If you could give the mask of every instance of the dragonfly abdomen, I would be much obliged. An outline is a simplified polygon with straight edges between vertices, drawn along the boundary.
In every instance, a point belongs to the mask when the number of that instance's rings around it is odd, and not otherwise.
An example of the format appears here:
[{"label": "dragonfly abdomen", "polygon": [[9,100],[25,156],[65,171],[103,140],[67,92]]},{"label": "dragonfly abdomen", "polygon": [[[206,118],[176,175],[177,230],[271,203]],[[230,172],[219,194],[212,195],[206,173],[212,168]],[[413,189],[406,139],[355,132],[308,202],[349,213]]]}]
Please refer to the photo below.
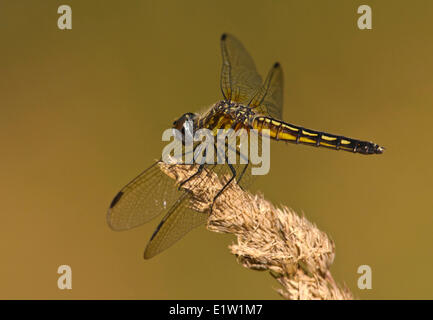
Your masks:
[{"label": "dragonfly abdomen", "polygon": [[252,123],[252,127],[260,132],[265,129],[270,130],[269,133],[271,139],[285,141],[298,144],[304,144],[319,147],[324,147],[336,150],[342,150],[364,154],[379,154],[383,152],[384,148],[374,143],[326,133],[308,129],[290,124],[268,117],[255,117]]}]

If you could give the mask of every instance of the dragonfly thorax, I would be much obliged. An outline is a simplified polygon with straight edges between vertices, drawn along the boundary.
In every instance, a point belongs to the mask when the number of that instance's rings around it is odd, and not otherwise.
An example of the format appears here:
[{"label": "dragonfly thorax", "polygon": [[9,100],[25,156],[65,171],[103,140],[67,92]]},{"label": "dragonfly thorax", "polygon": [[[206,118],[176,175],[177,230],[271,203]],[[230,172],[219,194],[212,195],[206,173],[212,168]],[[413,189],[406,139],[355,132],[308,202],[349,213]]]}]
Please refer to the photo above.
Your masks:
[{"label": "dragonfly thorax", "polygon": [[255,116],[254,111],[249,107],[239,103],[230,101],[223,100],[216,103],[213,107],[202,119],[199,123],[202,127],[213,129],[220,129],[222,128],[227,129],[231,127],[234,129],[238,128],[239,126],[244,127],[248,127]]},{"label": "dragonfly thorax", "polygon": [[251,116],[255,114],[251,108],[240,103],[222,100],[216,104],[216,110],[225,114],[231,115],[233,117],[239,117],[240,115]]}]

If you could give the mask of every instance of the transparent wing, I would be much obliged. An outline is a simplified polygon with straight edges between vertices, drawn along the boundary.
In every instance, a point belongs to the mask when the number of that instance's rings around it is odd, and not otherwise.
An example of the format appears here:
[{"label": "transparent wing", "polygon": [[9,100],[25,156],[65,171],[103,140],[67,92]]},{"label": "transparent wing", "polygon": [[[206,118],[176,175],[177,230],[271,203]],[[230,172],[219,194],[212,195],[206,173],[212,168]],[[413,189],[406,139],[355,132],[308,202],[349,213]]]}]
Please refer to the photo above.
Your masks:
[{"label": "transparent wing", "polygon": [[191,230],[194,228],[204,224],[207,220],[209,214],[194,211],[189,208],[190,202],[190,196],[188,193],[184,193],[174,204],[160,223],[152,236],[144,252],[144,258],[148,259],[156,255],[171,246]]},{"label": "transparent wing", "polygon": [[[148,243],[144,253],[144,258],[148,259],[167,249],[193,229],[201,225],[205,224],[208,218],[208,214],[200,212],[194,211],[190,208],[191,193],[187,191],[183,191],[183,193],[174,203],[170,208],[156,229]],[[207,179],[207,175],[202,175],[200,179],[196,178],[193,185],[188,187],[192,189],[198,184]],[[209,165],[209,171],[215,168],[215,165]]]},{"label": "transparent wing", "polygon": [[[149,259],[170,247],[190,231],[195,228],[206,223],[209,214],[195,211],[190,208],[191,193],[185,191],[182,196],[178,199],[175,202],[164,217],[156,229],[147,246],[144,253],[144,258]],[[228,165],[224,164],[218,165],[205,165],[206,169],[209,173],[214,172],[220,177],[226,174],[231,174]],[[195,180],[194,185],[189,187],[189,188],[193,189],[195,185],[201,184],[207,179],[208,175],[204,175],[199,179]],[[237,167],[237,175],[246,165],[240,165]],[[246,174],[244,181],[249,181],[250,175]]]},{"label": "transparent wing", "polygon": [[262,81],[261,76],[257,73],[255,65],[253,60],[239,40],[229,34],[223,34],[221,38],[221,46],[223,62],[221,77],[221,89],[225,100],[235,101],[246,105],[251,99],[260,86]]},{"label": "transparent wing", "polygon": [[284,85],[283,72],[281,67],[279,63],[275,63],[269,72],[267,77],[264,83],[256,93],[248,105],[255,110],[255,112],[278,119],[282,120],[283,106],[283,93]]},{"label": "transparent wing", "polygon": [[107,221],[109,226],[114,230],[127,230],[145,223],[167,210],[181,197],[184,191],[179,191],[175,185],[175,181],[163,173],[160,169],[157,161],[137,177],[129,183],[116,195],[111,204],[107,214]]},{"label": "transparent wing", "polygon": [[[157,161],[123,188],[113,200],[107,215],[107,222],[113,230],[126,230],[140,225],[165,212],[165,215],[152,236],[145,250],[144,258],[151,258],[174,244],[191,230],[206,223],[209,214],[193,211],[190,207],[191,192],[183,190],[178,191],[175,181],[162,172]],[[241,186],[246,186],[251,180],[250,166],[246,167],[246,164],[236,164],[235,166],[237,180],[241,177]],[[220,177],[233,174],[227,164],[216,165],[205,165],[208,172],[214,172]],[[201,179],[197,179],[191,188],[207,179],[207,175],[203,175]]]}]

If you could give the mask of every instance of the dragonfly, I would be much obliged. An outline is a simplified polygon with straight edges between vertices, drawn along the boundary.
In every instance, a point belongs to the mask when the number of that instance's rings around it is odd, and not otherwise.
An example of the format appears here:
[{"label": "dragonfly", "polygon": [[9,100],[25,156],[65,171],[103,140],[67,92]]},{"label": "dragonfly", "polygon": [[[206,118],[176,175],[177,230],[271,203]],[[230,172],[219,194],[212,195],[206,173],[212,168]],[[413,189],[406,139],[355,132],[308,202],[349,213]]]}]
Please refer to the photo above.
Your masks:
[{"label": "dragonfly", "polygon": [[[192,131],[203,128],[214,130],[223,128],[244,129],[249,133],[252,128],[261,135],[265,135],[274,140],[344,151],[368,155],[383,153],[385,148],[374,143],[309,129],[288,123],[283,121],[283,72],[280,63],[274,64],[263,82],[257,71],[253,60],[241,42],[230,34],[223,34],[221,38],[222,66],[220,84],[223,98],[203,113],[185,113],[173,123],[172,127],[184,133],[192,128],[188,124],[193,124]],[[243,164],[200,164],[193,175],[178,184],[159,169],[162,157],[121,189],[111,202],[107,215],[107,221],[110,228],[117,231],[126,230],[140,226],[158,216],[164,215],[150,239],[144,252],[144,259],[151,258],[168,248],[194,228],[206,223],[210,213],[197,212],[191,209],[190,202],[192,195],[191,191],[181,187],[184,183],[196,176],[206,180],[206,175],[199,175],[205,167],[220,176],[227,173],[231,176],[215,197],[213,203],[234,179],[243,189],[248,186],[252,179],[249,163]],[[198,181],[189,187],[190,189],[202,181]]]}]

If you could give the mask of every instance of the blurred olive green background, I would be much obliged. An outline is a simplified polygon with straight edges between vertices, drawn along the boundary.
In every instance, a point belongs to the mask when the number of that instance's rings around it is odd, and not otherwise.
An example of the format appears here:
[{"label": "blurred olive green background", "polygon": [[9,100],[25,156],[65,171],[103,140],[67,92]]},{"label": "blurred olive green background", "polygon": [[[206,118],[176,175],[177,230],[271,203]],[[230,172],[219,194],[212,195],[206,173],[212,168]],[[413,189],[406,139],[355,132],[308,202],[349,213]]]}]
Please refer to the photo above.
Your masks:
[{"label": "blurred olive green background", "polygon": [[[109,203],[120,188],[160,156],[162,131],[184,112],[200,110],[220,99],[219,78],[221,63],[219,36],[229,31],[242,41],[255,60],[259,71],[264,75],[275,61],[281,61],[285,74],[284,121],[315,129],[375,142],[388,148],[382,156],[369,156],[284,144],[272,144],[271,173],[257,180],[255,188],[276,204],[284,204],[304,214],[332,237],[336,244],[336,259],[331,270],[338,282],[347,284],[357,297],[364,299],[401,298],[433,298],[432,206],[433,28],[433,1],[83,1],[0,1],[0,116],[1,158],[0,164],[1,232],[0,298],[45,298],[220,299],[278,299],[276,282],[267,274],[241,268],[226,248],[235,238],[196,229],[170,249],[148,261],[142,259],[143,250],[159,219],[129,232],[113,232],[107,226],[105,216]],[[373,30],[358,30],[356,23],[360,4],[369,4],[373,11]],[[57,288],[57,267],[63,264],[72,266],[73,289],[62,291]],[[57,29],[57,7],[68,3],[72,9],[72,31]],[[373,273],[373,290],[359,290],[357,268],[365,264],[371,266]]]}]

